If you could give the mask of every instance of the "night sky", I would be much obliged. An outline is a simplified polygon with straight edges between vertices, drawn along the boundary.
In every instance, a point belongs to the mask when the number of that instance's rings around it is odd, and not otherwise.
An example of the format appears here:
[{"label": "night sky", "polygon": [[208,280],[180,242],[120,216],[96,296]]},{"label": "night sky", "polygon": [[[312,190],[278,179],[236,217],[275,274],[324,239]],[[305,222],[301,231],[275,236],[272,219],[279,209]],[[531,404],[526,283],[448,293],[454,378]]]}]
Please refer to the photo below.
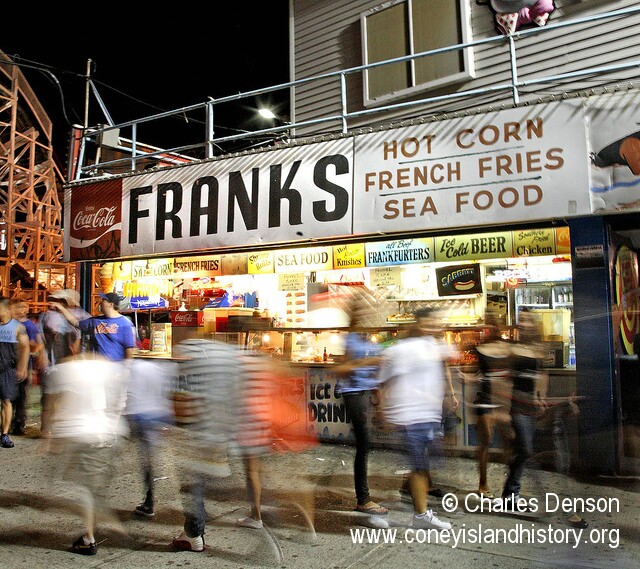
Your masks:
[{"label": "night sky", "polygon": [[[85,85],[84,77],[88,58],[93,61],[91,75],[112,119],[117,123],[206,101],[209,96],[215,98],[287,82],[289,78],[288,59],[288,0],[275,0],[271,2],[213,2],[202,8],[181,8],[180,4],[172,6],[171,12],[155,4],[144,9],[122,4],[118,12],[108,10],[105,5],[93,8],[90,16],[79,11],[69,14],[61,3],[48,3],[43,7],[26,7],[24,3],[3,7],[3,22],[0,26],[0,50],[11,56],[18,55],[23,65],[48,66],[59,82],[59,89],[53,79],[38,71],[24,66],[22,70],[54,123],[53,142],[57,160],[66,169],[69,122],[82,124],[84,115]],[[286,120],[288,116],[288,97],[284,91],[257,100],[237,102],[219,107],[215,114],[216,134],[220,136],[232,133],[234,128],[252,130],[268,127],[255,118],[255,108],[269,104]],[[203,141],[205,131],[200,115],[162,121],[157,129],[139,130],[140,141],[166,147]],[[89,124],[107,123],[93,96],[89,104]]]}]

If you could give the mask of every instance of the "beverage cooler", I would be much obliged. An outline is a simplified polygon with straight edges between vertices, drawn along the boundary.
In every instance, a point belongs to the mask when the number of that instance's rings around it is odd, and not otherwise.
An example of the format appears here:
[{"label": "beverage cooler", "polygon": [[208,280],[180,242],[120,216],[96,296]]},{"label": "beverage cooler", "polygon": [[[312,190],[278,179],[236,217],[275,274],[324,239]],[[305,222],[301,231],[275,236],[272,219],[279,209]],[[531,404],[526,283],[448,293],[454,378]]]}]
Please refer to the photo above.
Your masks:
[{"label": "beverage cooler", "polygon": [[521,315],[524,310],[528,311],[538,321],[545,348],[544,367],[561,368],[575,366],[575,350],[573,330],[573,294],[571,282],[554,282],[552,283],[530,283],[512,288],[511,305],[512,324],[517,325]]}]

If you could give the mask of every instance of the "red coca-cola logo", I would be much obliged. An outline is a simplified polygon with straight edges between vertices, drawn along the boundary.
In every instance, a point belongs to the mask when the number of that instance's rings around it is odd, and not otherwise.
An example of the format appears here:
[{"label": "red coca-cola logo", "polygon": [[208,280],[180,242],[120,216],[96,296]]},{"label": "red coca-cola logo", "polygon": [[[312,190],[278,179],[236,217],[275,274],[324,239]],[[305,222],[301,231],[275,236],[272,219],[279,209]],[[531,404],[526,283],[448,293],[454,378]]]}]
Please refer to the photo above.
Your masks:
[{"label": "red coca-cola logo", "polygon": [[201,326],[202,324],[203,313],[194,311],[176,311],[171,313],[172,325],[180,327]]},{"label": "red coca-cola logo", "polygon": [[107,228],[115,224],[115,217],[114,213],[116,209],[115,206],[107,208],[106,207],[98,208],[95,212],[96,207],[89,206],[86,211],[79,211],[73,220],[72,226],[74,230],[83,229]]},{"label": "red coca-cola logo", "polygon": [[69,237],[69,249],[70,261],[92,259],[97,260],[118,257],[121,250],[122,194],[122,180],[110,180],[106,182],[93,183],[72,188],[71,193],[71,203]]}]

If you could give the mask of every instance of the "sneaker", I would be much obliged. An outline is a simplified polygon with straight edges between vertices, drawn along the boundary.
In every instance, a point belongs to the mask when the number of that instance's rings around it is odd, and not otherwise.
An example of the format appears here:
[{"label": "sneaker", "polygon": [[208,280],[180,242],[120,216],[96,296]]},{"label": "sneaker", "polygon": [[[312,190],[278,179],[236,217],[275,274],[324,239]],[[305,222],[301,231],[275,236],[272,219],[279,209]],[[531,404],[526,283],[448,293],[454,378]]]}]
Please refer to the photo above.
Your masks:
[{"label": "sneaker", "polygon": [[205,548],[205,545],[203,536],[192,537],[188,537],[183,530],[180,535],[173,539],[172,543],[173,547],[177,549],[182,551],[203,552]]},{"label": "sneaker", "polygon": [[386,516],[373,515],[365,518],[365,520],[360,524],[369,527],[379,529],[385,529],[389,528],[389,522]]},{"label": "sneaker", "polygon": [[440,520],[430,509],[425,514],[415,514],[413,518],[412,527],[423,529],[427,529],[450,530],[452,527],[451,523]]},{"label": "sneaker", "polygon": [[135,507],[134,513],[139,516],[147,518],[154,518],[155,514],[153,507],[148,506],[143,503]]},{"label": "sneaker", "polygon": [[263,529],[264,525],[262,520],[258,520],[250,516],[248,516],[237,520],[236,525],[242,527],[253,529]]},{"label": "sneaker", "polygon": [[3,448],[11,448],[15,447],[13,442],[10,438],[8,434],[2,434],[0,438],[0,446]]},{"label": "sneaker", "polygon": [[95,541],[88,544],[86,542],[84,536],[80,536],[71,546],[71,552],[76,553],[82,555],[97,555],[97,545]]}]

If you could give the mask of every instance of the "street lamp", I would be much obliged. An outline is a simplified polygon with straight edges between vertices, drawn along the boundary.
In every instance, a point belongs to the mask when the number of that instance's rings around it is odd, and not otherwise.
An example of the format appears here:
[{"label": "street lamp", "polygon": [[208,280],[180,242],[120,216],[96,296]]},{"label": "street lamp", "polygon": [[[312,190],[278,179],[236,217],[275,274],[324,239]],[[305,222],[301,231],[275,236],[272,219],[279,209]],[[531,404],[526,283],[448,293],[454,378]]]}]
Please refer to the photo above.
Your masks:
[{"label": "street lamp", "polygon": [[277,118],[276,116],[271,109],[266,108],[262,108],[258,109],[258,114],[262,117],[266,119],[272,119],[272,120]]},{"label": "street lamp", "polygon": [[289,128],[282,130],[282,127],[290,125],[291,123],[283,120],[279,117],[270,109],[266,107],[260,107],[257,111],[260,116],[264,119],[268,120],[273,121],[274,126],[280,124],[276,128],[279,132],[276,136],[274,143],[275,144],[283,143],[288,141],[290,135]]}]

